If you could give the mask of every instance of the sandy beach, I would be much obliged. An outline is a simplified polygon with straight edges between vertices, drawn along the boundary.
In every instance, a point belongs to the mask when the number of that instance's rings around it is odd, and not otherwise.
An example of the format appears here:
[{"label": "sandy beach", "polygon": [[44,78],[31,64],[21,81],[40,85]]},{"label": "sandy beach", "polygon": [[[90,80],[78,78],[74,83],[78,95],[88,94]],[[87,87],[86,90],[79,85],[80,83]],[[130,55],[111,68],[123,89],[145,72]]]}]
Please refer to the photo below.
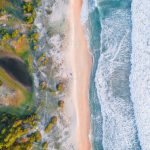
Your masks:
[{"label": "sandy beach", "polygon": [[67,57],[67,62],[71,69],[73,79],[71,87],[71,98],[75,106],[76,120],[76,140],[77,150],[90,150],[91,147],[89,138],[90,128],[90,122],[89,103],[88,99],[89,89],[89,81],[92,62],[88,48],[87,41],[86,41],[83,28],[81,24],[80,16],[82,4],[82,0],[72,0],[70,1],[69,14],[69,24],[70,28],[69,47]]}]

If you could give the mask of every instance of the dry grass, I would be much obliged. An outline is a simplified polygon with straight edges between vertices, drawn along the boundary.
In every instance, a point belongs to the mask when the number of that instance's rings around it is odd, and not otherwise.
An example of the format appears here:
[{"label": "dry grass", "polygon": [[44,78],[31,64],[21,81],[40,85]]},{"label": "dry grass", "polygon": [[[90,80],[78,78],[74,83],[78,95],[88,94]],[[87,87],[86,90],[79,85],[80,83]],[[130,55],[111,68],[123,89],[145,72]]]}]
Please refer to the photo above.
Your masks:
[{"label": "dry grass", "polygon": [[19,38],[17,41],[13,41],[12,44],[15,50],[16,54],[21,54],[29,50],[30,49],[29,44],[29,42],[26,36],[27,35],[23,35],[20,37]]},{"label": "dry grass", "polygon": [[9,105],[12,106],[16,106],[16,107],[23,103],[25,101],[26,97],[25,95],[27,94],[27,89],[24,88],[26,87],[23,87],[20,83],[16,81],[6,73],[6,71],[0,67],[0,78],[3,82],[4,83],[10,88],[15,90],[15,94],[11,94],[13,95],[6,97],[8,98],[0,99],[0,104],[4,104],[2,105],[7,106]]},{"label": "dry grass", "polygon": [[11,6],[11,3],[7,0],[0,0],[0,9],[10,6]]},{"label": "dry grass", "polygon": [[20,90],[16,90],[14,94],[12,95],[10,95],[7,97],[0,99],[0,105],[6,106],[10,106],[19,107],[22,103],[22,97],[24,97],[22,92]]}]

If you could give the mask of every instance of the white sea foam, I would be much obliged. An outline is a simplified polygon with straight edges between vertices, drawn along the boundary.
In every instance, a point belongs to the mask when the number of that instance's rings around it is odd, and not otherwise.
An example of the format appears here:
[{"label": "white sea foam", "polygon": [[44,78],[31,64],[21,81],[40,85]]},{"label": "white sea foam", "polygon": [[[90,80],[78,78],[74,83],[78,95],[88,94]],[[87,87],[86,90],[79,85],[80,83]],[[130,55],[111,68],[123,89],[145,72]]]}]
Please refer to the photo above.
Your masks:
[{"label": "white sea foam", "polygon": [[144,150],[150,150],[150,85],[149,87],[150,79],[150,11],[150,1],[148,0],[143,0],[141,1],[137,0],[133,0],[132,5],[132,21],[133,25],[132,34],[132,55],[131,59],[132,65],[130,80],[131,84],[131,92],[132,98],[134,105],[135,114],[137,123],[138,130],[140,143],[141,143],[141,148]]},{"label": "white sea foam", "polygon": [[87,23],[89,15],[89,13],[90,13],[95,9],[93,8],[97,7],[97,5],[98,1],[96,0],[83,0],[82,8],[81,13],[81,23],[83,24]]},{"label": "white sea foam", "polygon": [[82,8],[81,13],[81,23],[84,24],[88,21],[89,9],[88,5],[88,1],[87,0],[83,0]]},{"label": "white sea foam", "polygon": [[100,101],[103,119],[103,148],[106,150],[125,150],[129,149],[136,150],[138,149],[137,136],[137,132],[134,117],[133,106],[130,97],[129,81],[130,65],[131,42],[130,35],[131,30],[130,13],[129,9],[122,9],[114,10],[112,8],[111,14],[107,17],[101,21],[102,26],[101,39],[101,55],[99,61],[95,82],[96,82],[97,90]]}]

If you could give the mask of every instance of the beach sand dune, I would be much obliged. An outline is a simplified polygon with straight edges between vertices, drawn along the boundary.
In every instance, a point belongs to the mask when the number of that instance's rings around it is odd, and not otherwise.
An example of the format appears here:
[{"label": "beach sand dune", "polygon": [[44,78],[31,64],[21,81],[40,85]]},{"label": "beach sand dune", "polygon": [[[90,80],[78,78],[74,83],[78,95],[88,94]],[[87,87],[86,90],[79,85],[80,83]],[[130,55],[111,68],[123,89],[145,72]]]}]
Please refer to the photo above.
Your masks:
[{"label": "beach sand dune", "polygon": [[89,137],[90,129],[90,120],[89,103],[88,99],[89,87],[89,81],[92,62],[92,60],[88,49],[88,45],[84,34],[84,30],[81,24],[80,15],[81,14],[82,0],[72,0],[70,1],[69,12],[69,21],[70,27],[69,48],[67,56],[69,56],[67,58],[68,66],[69,64],[72,71],[72,73],[73,79],[71,87],[71,98],[73,101],[75,106],[76,114],[76,119],[77,123],[76,130],[76,137],[77,149],[80,150],[88,150],[91,148],[90,143]]}]

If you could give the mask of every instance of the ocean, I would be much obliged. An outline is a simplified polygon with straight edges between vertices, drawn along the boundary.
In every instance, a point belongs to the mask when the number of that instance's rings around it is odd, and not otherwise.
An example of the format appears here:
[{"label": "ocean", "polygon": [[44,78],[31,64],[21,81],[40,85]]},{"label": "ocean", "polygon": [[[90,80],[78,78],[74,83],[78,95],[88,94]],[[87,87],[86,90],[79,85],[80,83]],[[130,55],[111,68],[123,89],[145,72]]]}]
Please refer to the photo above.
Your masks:
[{"label": "ocean", "polygon": [[[88,39],[93,59],[93,65],[91,73],[90,88],[90,93],[89,98],[91,114],[91,134],[92,150],[138,150],[142,149],[141,138],[143,141],[143,145],[146,144],[145,139],[138,136],[142,133],[145,137],[146,135],[143,130],[139,130],[139,126],[141,129],[143,124],[142,124],[138,117],[139,114],[137,109],[140,109],[139,103],[135,104],[136,93],[134,92],[134,88],[133,86],[137,85],[136,80],[132,80],[136,73],[133,67],[133,61],[135,64],[134,54],[132,53],[133,39],[132,41],[133,35],[132,31],[133,29],[133,23],[132,18],[133,8],[137,8],[137,6],[129,0],[88,0],[88,3],[83,2],[88,7],[82,7],[88,9],[88,15],[81,15],[87,17],[86,21],[88,33]],[[138,83],[137,92],[140,90],[140,86]],[[139,94],[139,98],[143,98],[140,94]],[[138,28],[135,27],[135,30],[138,31]],[[145,146],[147,150],[150,147]],[[146,121],[146,126],[149,121]],[[83,13],[87,11],[84,10]],[[143,117],[146,115],[144,113]],[[139,0],[132,0],[135,1]]]},{"label": "ocean", "polygon": [[150,1],[148,0],[142,0],[144,1],[140,2],[137,0],[133,0],[132,5],[132,35],[132,52],[131,59],[132,67],[130,77],[131,98],[134,104],[135,115],[139,134],[139,138],[141,146],[143,150],[149,150],[150,148],[150,141],[150,116],[150,88],[149,84],[150,78],[150,52],[150,33],[149,29],[150,23],[150,12],[149,14],[150,6]]}]

